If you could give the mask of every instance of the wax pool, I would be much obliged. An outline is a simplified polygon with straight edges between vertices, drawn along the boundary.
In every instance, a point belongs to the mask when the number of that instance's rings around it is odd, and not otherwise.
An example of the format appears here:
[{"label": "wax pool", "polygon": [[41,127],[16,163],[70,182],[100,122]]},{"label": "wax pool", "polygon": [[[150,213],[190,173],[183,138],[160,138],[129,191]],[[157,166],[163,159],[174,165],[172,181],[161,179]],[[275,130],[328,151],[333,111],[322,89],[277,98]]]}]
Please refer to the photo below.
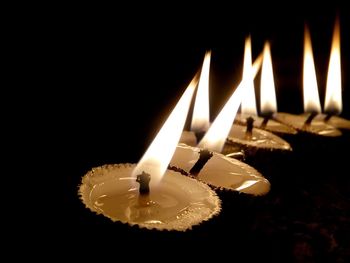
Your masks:
[{"label": "wax pool", "polygon": [[107,165],[95,168],[90,171],[83,177],[82,184],[79,189],[79,193],[84,204],[92,211],[105,216],[113,220],[150,229],[183,231],[204,221],[209,219],[220,211],[220,201],[215,192],[206,185],[196,180],[182,175],[174,171],[168,170],[159,184],[155,186],[151,184],[150,195],[140,195],[138,188],[134,183],[135,179],[130,177],[135,165],[129,164],[117,164],[115,165]]},{"label": "wax pool", "polygon": [[[257,195],[263,195],[269,192],[270,188],[270,184],[268,180],[263,177],[259,172],[252,167],[244,163],[239,161],[214,152],[212,157],[207,162],[195,177],[199,180],[218,188],[223,188],[248,194]],[[181,169],[188,174],[199,158],[201,149],[182,144],[178,145],[170,164],[172,166]]]}]

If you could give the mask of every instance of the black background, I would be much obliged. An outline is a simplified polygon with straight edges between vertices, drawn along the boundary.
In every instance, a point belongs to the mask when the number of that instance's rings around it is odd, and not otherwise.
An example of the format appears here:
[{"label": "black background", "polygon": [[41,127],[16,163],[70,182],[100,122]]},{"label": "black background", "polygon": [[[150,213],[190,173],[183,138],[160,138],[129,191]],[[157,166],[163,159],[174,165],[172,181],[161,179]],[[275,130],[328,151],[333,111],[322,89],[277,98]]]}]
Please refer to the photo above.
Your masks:
[{"label": "black background", "polygon": [[[36,51],[28,50],[30,58],[38,60],[40,67],[29,78],[34,81],[33,89],[24,91],[24,97],[36,98],[26,103],[23,126],[39,127],[27,132],[29,147],[39,147],[44,156],[37,157],[34,166],[42,168],[44,175],[45,204],[50,208],[33,220],[51,248],[55,248],[54,241],[63,238],[62,251],[80,251],[94,246],[108,255],[125,252],[125,248],[153,251],[159,244],[176,254],[176,246],[189,251],[196,245],[212,249],[220,255],[254,257],[279,262],[304,262],[321,259],[332,261],[349,256],[348,244],[349,224],[349,197],[346,164],[349,135],[334,140],[304,136],[289,138],[296,151],[291,155],[259,155],[256,160],[250,160],[271,182],[273,191],[265,198],[257,199],[226,193],[219,193],[223,200],[223,213],[212,220],[185,233],[145,231],[115,223],[86,209],[78,198],[77,192],[82,176],[93,167],[109,163],[137,162],[147,148],[193,76],[201,65],[206,50],[212,50],[210,86],[211,120],[215,117],[238,83],[242,72],[244,38],[251,33],[254,58],[261,52],[265,40],[271,41],[272,53],[279,111],[297,113],[303,112],[301,82],[304,22],[309,25],[313,45],[321,102],[323,106],[326,78],[335,14],[340,15],[343,98],[343,117],[350,119],[350,33],[349,12],[338,4],[307,6],[287,2],[275,5],[249,4],[197,4],[203,7],[168,4],[163,6],[148,4],[116,8],[85,6],[67,8],[50,18],[50,12],[36,22],[42,26],[49,19],[49,24],[38,30],[33,26],[34,35],[29,34],[27,41],[33,40]],[[330,250],[332,233],[338,245]],[[26,60],[26,66],[31,67],[30,60]],[[39,33],[40,41],[34,41]],[[214,250],[218,245],[223,246],[218,250]]]}]

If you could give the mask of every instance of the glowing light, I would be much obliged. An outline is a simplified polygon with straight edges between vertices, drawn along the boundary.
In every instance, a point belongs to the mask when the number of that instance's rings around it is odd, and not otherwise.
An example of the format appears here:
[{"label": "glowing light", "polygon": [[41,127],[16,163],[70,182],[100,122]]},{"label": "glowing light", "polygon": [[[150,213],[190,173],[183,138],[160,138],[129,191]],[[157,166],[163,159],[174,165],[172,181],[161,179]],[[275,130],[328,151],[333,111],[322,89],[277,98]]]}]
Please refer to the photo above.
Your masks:
[{"label": "glowing light", "polygon": [[327,80],[325,100],[325,104],[324,109],[326,113],[339,114],[342,112],[342,106],[341,73],[341,68],[340,45],[340,30],[339,19],[336,19],[333,36],[332,45],[329,64]]},{"label": "glowing light", "polygon": [[319,96],[315,69],[313,55],[311,40],[309,30],[305,25],[304,42],[304,49],[303,84],[303,90],[304,112],[314,112],[319,113],[321,112],[321,108]]},{"label": "glowing light", "polygon": [[264,48],[261,78],[261,92],[260,96],[261,102],[261,112],[264,114],[270,114],[276,112],[277,112],[277,101],[276,97],[274,80],[272,62],[270,47],[270,43],[266,42]]},{"label": "glowing light", "polygon": [[191,130],[196,132],[205,131],[209,128],[210,123],[209,116],[209,77],[210,65],[211,53],[209,50],[205,55],[200,78],[197,91],[194,107],[192,121],[191,126]]},{"label": "glowing light", "polygon": [[193,79],[187,88],[177,104],[145,153],[133,171],[132,175],[134,178],[143,171],[151,175],[151,183],[156,184],[160,182],[176,149],[178,143],[186,120],[192,97],[198,81],[198,73]]},{"label": "glowing light", "polygon": [[[225,143],[238,109],[241,103],[243,94],[246,90],[246,84],[244,78],[239,85],[226,103],[223,108],[215,119],[210,127],[198,145],[198,147],[218,152],[221,152]],[[252,70],[252,77],[255,77],[261,65],[262,59],[262,54],[256,60],[253,65]]]},{"label": "glowing light", "polygon": [[242,98],[241,111],[242,114],[253,115],[257,116],[257,111],[255,95],[254,86],[254,79],[252,69],[252,58],[251,43],[251,39],[252,38],[248,37],[245,42],[244,60],[243,67],[243,76],[242,78],[245,84],[245,91]]}]

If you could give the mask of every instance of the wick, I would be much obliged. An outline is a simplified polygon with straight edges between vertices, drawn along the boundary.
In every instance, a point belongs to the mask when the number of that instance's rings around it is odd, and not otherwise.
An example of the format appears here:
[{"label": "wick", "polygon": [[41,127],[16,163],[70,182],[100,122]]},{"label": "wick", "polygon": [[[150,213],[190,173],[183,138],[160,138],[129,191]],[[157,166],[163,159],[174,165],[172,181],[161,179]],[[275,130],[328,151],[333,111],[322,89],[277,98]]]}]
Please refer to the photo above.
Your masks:
[{"label": "wick", "polygon": [[267,116],[265,118],[264,116],[263,122],[262,122],[260,127],[261,129],[265,129],[270,118],[271,117]]},{"label": "wick", "polygon": [[138,182],[140,185],[139,191],[140,195],[148,195],[150,191],[149,184],[149,183],[151,179],[151,175],[143,171],[142,174],[137,175],[136,182]]},{"label": "wick", "polygon": [[328,122],[332,116],[337,115],[341,112],[338,111],[333,109],[334,110],[327,110],[326,114],[327,114],[324,119],[324,122]]},{"label": "wick", "polygon": [[305,122],[304,124],[305,126],[309,126],[314,118],[316,117],[317,113],[318,112],[312,112]]},{"label": "wick", "polygon": [[197,142],[200,142],[201,140],[204,136],[206,132],[207,131],[195,131],[195,136],[197,140]]},{"label": "wick", "polygon": [[252,132],[253,128],[254,118],[250,117],[249,117],[246,119],[247,127],[245,135],[245,139],[247,140],[251,140],[252,138]]},{"label": "wick", "polygon": [[265,129],[269,120],[271,119],[272,115],[272,113],[267,113],[266,115],[265,113],[264,119],[260,126],[261,129]]},{"label": "wick", "polygon": [[334,114],[333,113],[329,113],[325,116],[324,121],[324,122],[328,122],[330,119]]},{"label": "wick", "polygon": [[213,153],[206,149],[202,149],[201,151],[200,149],[200,155],[198,160],[192,168],[191,167],[190,174],[193,175],[198,175],[198,174],[203,167],[207,162],[213,155]]}]

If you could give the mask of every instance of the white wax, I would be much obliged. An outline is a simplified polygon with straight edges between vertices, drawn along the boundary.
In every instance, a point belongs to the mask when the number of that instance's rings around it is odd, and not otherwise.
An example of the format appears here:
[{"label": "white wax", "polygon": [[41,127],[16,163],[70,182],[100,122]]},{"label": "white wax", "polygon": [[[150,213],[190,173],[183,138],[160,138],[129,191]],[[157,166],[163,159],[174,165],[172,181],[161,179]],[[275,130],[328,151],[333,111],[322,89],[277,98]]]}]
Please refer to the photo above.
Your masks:
[{"label": "white wax", "polygon": [[[259,172],[252,167],[235,159],[230,158],[218,153],[213,153],[213,155],[196,176],[197,179],[207,183],[215,187],[224,188],[229,190],[233,190],[254,195],[264,195],[270,190],[270,182],[262,176]],[[184,145],[178,145],[174,155],[170,163],[171,166],[177,167],[182,169],[188,173],[199,158],[199,153],[201,149]]]},{"label": "white wax", "polygon": [[336,128],[341,129],[346,129],[350,130],[350,120],[345,119],[338,116],[333,116],[326,120],[325,119],[327,115],[325,114],[318,114],[315,118],[315,120],[320,121],[322,121]]},{"label": "white wax", "polygon": [[231,128],[229,135],[227,139],[229,142],[247,146],[252,147],[264,149],[268,149],[273,150],[271,149],[285,150],[289,151],[292,150],[290,144],[278,136],[271,133],[267,131],[256,128],[253,128],[252,132],[252,136],[251,140],[245,139],[246,135],[246,126],[234,124]]}]

